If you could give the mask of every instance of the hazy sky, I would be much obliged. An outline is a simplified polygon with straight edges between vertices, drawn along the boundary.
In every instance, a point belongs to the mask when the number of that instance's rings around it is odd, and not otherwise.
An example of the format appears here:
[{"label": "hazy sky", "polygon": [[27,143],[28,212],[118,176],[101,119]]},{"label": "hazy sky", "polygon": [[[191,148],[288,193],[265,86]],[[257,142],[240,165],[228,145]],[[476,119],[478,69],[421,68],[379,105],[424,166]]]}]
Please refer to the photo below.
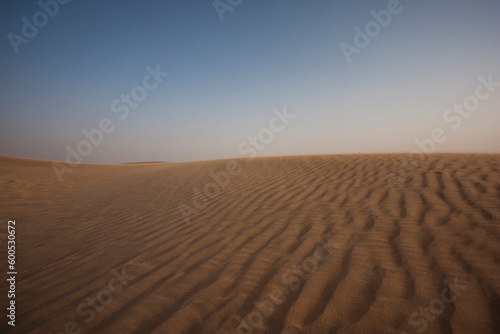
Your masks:
[{"label": "hazy sky", "polygon": [[[500,1],[487,0],[463,1],[410,0],[394,1],[274,1],[224,0],[214,3],[210,1],[137,1],[125,0],[57,2],[57,14],[54,0],[42,0],[50,15],[45,15],[37,1],[3,0],[0,5],[0,115],[0,154],[65,161],[68,147],[74,150],[86,137],[81,131],[97,129],[101,123],[108,133],[96,134],[90,148],[80,144],[84,162],[185,161],[245,156],[251,146],[247,137],[258,136],[259,155],[322,154],[371,152],[410,152],[418,148],[415,140],[430,138],[434,129],[441,128],[443,132],[435,148],[437,152],[500,152],[500,87],[490,84],[487,88],[478,77],[500,83]],[[273,121],[275,132],[266,131],[277,110],[297,116],[285,126]],[[447,109],[467,102],[472,112]],[[158,83],[150,74],[158,69],[170,75],[157,75]],[[380,13],[378,24],[371,12]],[[132,95],[128,103],[122,99]]]}]

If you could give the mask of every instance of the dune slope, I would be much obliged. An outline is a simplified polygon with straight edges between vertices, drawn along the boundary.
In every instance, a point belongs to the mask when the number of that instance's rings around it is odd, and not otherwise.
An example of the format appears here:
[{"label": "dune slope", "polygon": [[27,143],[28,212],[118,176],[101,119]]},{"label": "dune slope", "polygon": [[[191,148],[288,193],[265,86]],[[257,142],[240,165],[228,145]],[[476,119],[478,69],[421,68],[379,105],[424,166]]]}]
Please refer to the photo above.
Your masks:
[{"label": "dune slope", "polygon": [[[352,155],[275,157],[162,164],[79,165],[59,183],[52,169],[51,162],[0,156],[0,173],[2,236],[1,268],[5,273],[7,220],[16,219],[17,261],[16,328],[1,322],[0,331],[16,333],[84,332],[95,333],[500,333],[500,155],[433,154],[412,170],[402,169],[398,155]],[[3,279],[0,285],[2,297],[7,295],[7,283]]]}]

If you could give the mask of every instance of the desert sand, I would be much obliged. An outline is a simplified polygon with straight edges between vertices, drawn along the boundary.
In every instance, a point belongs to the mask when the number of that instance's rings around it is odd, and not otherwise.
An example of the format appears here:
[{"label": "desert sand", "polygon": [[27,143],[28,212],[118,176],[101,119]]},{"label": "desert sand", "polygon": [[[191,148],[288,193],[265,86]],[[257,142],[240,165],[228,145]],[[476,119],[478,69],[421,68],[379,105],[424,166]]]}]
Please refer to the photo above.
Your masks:
[{"label": "desert sand", "polygon": [[[500,333],[500,155],[470,154],[433,154],[390,187],[385,175],[401,175],[399,154],[352,155],[266,157],[250,159],[220,160],[179,163],[122,164],[113,165],[80,164],[59,183],[49,161],[0,156],[1,221],[0,259],[5,278],[7,221],[15,218],[17,248],[16,327],[7,326],[6,315],[7,280],[1,279],[2,320],[0,332],[25,333],[372,333]],[[204,197],[205,186],[212,197]],[[215,187],[214,175],[221,183]]]}]

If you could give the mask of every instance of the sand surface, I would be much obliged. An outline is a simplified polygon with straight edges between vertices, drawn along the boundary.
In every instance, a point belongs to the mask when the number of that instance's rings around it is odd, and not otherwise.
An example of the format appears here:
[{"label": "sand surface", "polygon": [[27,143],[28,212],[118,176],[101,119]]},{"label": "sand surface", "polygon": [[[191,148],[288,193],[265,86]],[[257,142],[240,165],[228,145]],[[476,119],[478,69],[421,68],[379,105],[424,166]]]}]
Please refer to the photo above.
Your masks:
[{"label": "sand surface", "polygon": [[[27,333],[393,333],[500,333],[500,155],[434,154],[411,171],[400,169],[405,175],[390,188],[385,173],[400,176],[398,155],[354,155],[275,157],[236,160],[237,166],[228,159],[185,163],[104,165],[81,164],[59,182],[53,172],[51,162],[0,156],[1,269],[5,278],[7,220],[15,218],[17,243],[16,328],[6,325],[7,284],[5,279],[0,280],[0,292],[2,296],[0,332]],[[217,186],[210,175],[229,175]],[[201,198],[205,188],[215,196],[207,199]],[[191,208],[191,215],[185,219],[182,209]]]}]

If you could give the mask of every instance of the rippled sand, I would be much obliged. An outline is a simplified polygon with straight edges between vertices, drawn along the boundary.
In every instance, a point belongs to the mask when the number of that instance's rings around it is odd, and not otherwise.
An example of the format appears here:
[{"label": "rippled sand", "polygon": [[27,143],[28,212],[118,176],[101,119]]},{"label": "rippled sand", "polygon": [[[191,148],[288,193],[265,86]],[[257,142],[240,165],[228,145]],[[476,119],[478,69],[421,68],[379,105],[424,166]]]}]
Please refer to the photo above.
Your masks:
[{"label": "rippled sand", "polygon": [[[60,333],[68,327],[90,333],[402,333],[500,333],[500,155],[433,154],[390,188],[386,177],[401,174],[399,155],[349,155],[270,157],[251,159],[202,161],[198,162],[108,165],[81,164],[58,182],[50,162],[0,156],[1,216],[4,225],[0,261],[6,263],[6,221],[17,219],[17,319],[15,330],[2,321],[0,331],[16,333]],[[206,187],[212,198],[202,198],[197,191],[204,193]],[[0,292],[6,296],[6,281],[2,279]],[[216,186],[211,174],[219,176],[220,185]]]}]

